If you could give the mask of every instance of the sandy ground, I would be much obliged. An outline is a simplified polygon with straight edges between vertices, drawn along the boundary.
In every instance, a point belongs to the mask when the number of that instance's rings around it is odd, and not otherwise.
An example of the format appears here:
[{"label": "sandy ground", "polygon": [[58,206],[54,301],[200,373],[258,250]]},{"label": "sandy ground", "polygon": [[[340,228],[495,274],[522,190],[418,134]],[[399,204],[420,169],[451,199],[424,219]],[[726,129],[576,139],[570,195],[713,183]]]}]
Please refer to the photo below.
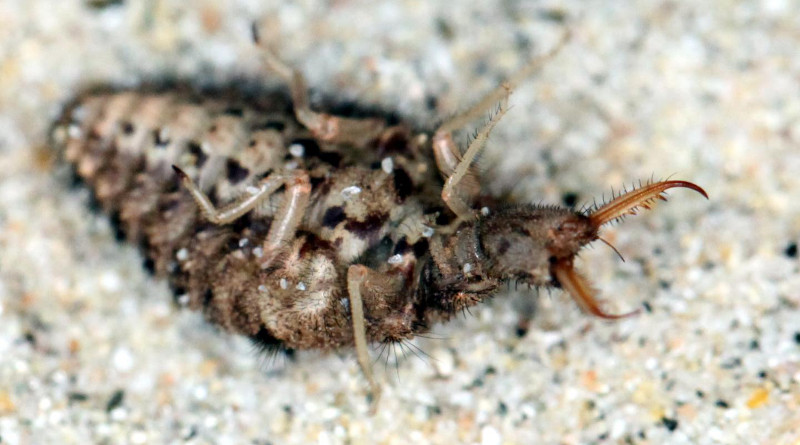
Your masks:
[{"label": "sandy ground", "polygon": [[[565,2],[275,1],[87,1],[3,0],[0,9],[0,444],[168,443],[215,444],[349,443],[614,444],[798,444],[800,437],[800,281],[797,245],[800,240],[800,32],[798,3],[788,1],[738,2],[569,1]],[[161,76],[224,80],[244,76],[275,82],[259,65],[247,31],[255,19],[286,60],[305,72],[317,96],[389,109],[423,125],[461,109],[537,53],[548,49],[567,25],[574,31],[572,42],[539,73],[513,92],[512,108],[495,131],[482,164],[487,191],[511,190],[516,200],[558,203],[570,195],[585,203],[639,179],[672,177],[696,181],[710,193],[710,201],[686,190],[673,191],[670,202],[604,232],[627,259],[624,264],[605,246],[585,251],[580,266],[619,312],[644,306],[642,315],[611,324],[589,318],[563,295],[509,290],[467,317],[436,328],[432,336],[413,343],[426,354],[375,355],[385,395],[377,416],[366,415],[365,383],[351,354],[298,353],[293,359],[259,357],[245,340],[225,335],[204,323],[199,315],[175,308],[166,284],[147,275],[136,249],[116,242],[106,218],[87,209],[88,191],[70,186],[61,167],[47,156],[46,130],[63,102],[87,83],[135,84]],[[528,333],[516,335],[518,312],[535,300],[539,309]]]}]

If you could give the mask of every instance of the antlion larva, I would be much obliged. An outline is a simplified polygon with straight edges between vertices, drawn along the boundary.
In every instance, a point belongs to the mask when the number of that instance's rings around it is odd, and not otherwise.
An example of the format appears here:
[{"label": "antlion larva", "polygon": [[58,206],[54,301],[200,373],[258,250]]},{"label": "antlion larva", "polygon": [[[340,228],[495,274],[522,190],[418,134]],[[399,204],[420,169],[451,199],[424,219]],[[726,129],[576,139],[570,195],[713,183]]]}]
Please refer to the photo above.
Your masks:
[{"label": "antlion larva", "polygon": [[[414,133],[408,124],[390,125],[382,118],[351,118],[312,111],[309,104],[305,79],[262,45],[264,63],[289,85],[291,101],[284,94],[253,91],[243,87],[201,91],[187,87],[95,91],[81,95],[68,106],[54,128],[53,140],[128,240],[141,245],[148,265],[158,276],[166,276],[178,297],[226,330],[246,335],[263,348],[354,348],[375,401],[381,393],[370,368],[367,344],[405,341],[498,292],[507,281],[565,289],[585,311],[603,318],[621,317],[604,312],[588,282],[572,266],[580,248],[600,238],[599,231],[604,224],[649,206],[671,188],[689,188],[707,197],[703,189],[691,182],[674,180],[651,182],[617,196],[603,204],[581,212],[556,206],[496,204],[497,200],[482,194],[478,174],[471,166],[493,127],[506,111],[510,90],[554,55],[567,40],[566,35],[552,51],[536,59],[464,113],[444,122],[430,136]],[[499,102],[499,109],[462,154],[450,135]]]}]

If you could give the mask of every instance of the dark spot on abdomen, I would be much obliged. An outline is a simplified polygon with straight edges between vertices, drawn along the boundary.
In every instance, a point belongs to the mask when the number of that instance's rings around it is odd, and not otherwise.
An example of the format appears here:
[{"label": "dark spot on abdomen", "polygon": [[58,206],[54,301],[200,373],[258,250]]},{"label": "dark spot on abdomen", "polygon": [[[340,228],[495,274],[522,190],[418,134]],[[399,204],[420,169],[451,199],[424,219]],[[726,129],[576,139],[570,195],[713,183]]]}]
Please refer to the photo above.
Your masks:
[{"label": "dark spot on abdomen", "polygon": [[242,167],[240,163],[234,159],[228,157],[226,164],[226,176],[231,184],[236,184],[244,180],[249,174],[249,169]]},{"label": "dark spot on abdomen", "polygon": [[196,141],[190,141],[187,146],[189,153],[196,158],[196,168],[202,168],[206,161],[207,161],[208,157],[203,151],[200,144]]},{"label": "dark spot on abdomen", "polygon": [[147,257],[144,261],[143,259],[143,267],[151,274],[155,274],[155,263],[152,258]]},{"label": "dark spot on abdomen", "polygon": [[348,220],[344,226],[347,231],[352,233],[362,239],[368,239],[378,231],[382,226],[388,215],[382,213],[380,214],[369,214],[364,221]]},{"label": "dark spot on abdomen", "polygon": [[233,116],[241,117],[245,114],[243,108],[239,107],[229,107],[224,110],[223,113],[226,114]]},{"label": "dark spot on abdomen", "polygon": [[392,254],[397,254],[402,255],[412,247],[408,244],[406,237],[402,237],[397,243],[394,247]]},{"label": "dark spot on abdomen", "polygon": [[291,141],[288,145],[289,146],[296,144],[303,147],[303,157],[313,157],[317,156],[320,152],[320,147],[316,140],[309,138],[299,138]]},{"label": "dark spot on abdomen", "polygon": [[393,173],[393,178],[394,186],[397,197],[397,202],[400,203],[404,202],[407,197],[410,196],[413,191],[414,185],[409,175],[401,168],[396,168]]},{"label": "dark spot on abdomen", "polygon": [[130,135],[134,132],[135,128],[131,121],[125,121],[121,124],[121,128],[124,135]]},{"label": "dark spot on abdomen", "polygon": [[408,152],[408,138],[406,133],[402,131],[394,131],[388,138],[381,141],[378,150],[378,155],[382,157],[389,154],[404,153]]},{"label": "dark spot on abdomen", "polygon": [[324,227],[333,229],[346,218],[344,208],[340,206],[335,206],[328,209],[325,213],[322,220],[322,224]]},{"label": "dark spot on abdomen", "polygon": [[155,148],[164,149],[171,141],[167,138],[162,138],[162,132],[158,129],[154,129],[152,132],[153,140]]},{"label": "dark spot on abdomen", "polygon": [[332,151],[320,151],[317,155],[318,159],[322,162],[330,165],[334,167],[339,167],[342,159],[342,157],[339,153]]},{"label": "dark spot on abdomen", "polygon": [[423,238],[418,241],[412,246],[414,253],[417,258],[420,258],[429,251],[429,244],[427,239]]},{"label": "dark spot on abdomen", "polygon": [[297,234],[303,238],[303,243],[298,251],[298,255],[304,258],[314,254],[322,254],[327,256],[333,260],[335,257],[335,253],[336,249],[333,244],[309,232],[304,232]]},{"label": "dark spot on abdomen", "polygon": [[317,141],[309,138],[299,138],[290,142],[289,147],[293,144],[297,144],[303,147],[303,158],[315,158],[322,162],[337,168],[341,164],[342,156],[340,153],[333,151],[322,151]]}]

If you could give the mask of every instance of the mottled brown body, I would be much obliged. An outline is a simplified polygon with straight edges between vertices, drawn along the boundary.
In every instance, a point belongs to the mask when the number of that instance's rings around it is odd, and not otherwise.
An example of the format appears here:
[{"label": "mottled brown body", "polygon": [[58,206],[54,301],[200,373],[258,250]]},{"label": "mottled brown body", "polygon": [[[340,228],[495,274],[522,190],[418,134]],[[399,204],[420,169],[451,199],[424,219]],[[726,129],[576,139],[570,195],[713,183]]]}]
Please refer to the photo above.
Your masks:
[{"label": "mottled brown body", "polygon": [[[265,348],[335,348],[356,346],[359,361],[377,398],[380,389],[371,376],[366,342],[398,342],[427,331],[430,326],[486,299],[508,281],[563,288],[587,311],[603,318],[618,318],[603,311],[590,286],[572,267],[577,251],[598,238],[600,226],[664,199],[663,191],[677,186],[705,193],[700,187],[686,181],[666,181],[644,184],[588,211],[530,205],[490,204],[496,200],[482,197],[479,179],[471,165],[493,127],[504,113],[511,86],[534,70],[542,60],[534,60],[507,84],[493,91],[469,111],[446,122],[430,136],[376,118],[348,118],[311,111],[303,77],[266,52],[265,63],[290,84],[291,101],[281,94],[247,93],[237,89],[199,92],[187,89],[94,92],[79,96],[54,126],[53,140],[128,239],[143,246],[147,261],[157,275],[167,277],[179,298],[226,330],[246,335]],[[499,100],[502,106],[463,154],[453,142],[451,133]]]},{"label": "mottled brown body", "polygon": [[[103,209],[119,219],[120,228],[128,239],[141,244],[157,275],[166,276],[179,295],[187,294],[190,307],[203,310],[209,320],[225,329],[253,337],[260,342],[294,348],[333,348],[353,344],[346,287],[347,266],[362,263],[406,287],[405,296],[391,301],[365,300],[371,342],[403,339],[425,330],[430,323],[448,314],[418,309],[417,275],[425,259],[435,218],[444,210],[435,190],[443,185],[429,152],[403,127],[392,127],[364,147],[350,147],[318,141],[292,117],[289,101],[278,93],[249,101],[229,91],[193,95],[188,92],[122,92],[89,93],[77,99],[61,118],[55,132],[68,161],[74,164],[77,175],[91,187]],[[308,171],[312,187],[310,203],[299,232],[277,264],[263,269],[259,260],[262,241],[269,229],[282,194],[278,192],[234,224],[220,226],[206,222],[170,166],[175,164],[188,173],[217,203],[224,204],[248,193],[266,174],[279,169]]]},{"label": "mottled brown body", "polygon": [[[187,295],[189,307],[203,310],[209,320],[227,330],[247,335],[266,345],[280,345],[290,348],[334,348],[353,345],[346,279],[348,266],[360,263],[372,269],[391,293],[364,299],[368,338],[372,342],[398,341],[426,331],[433,322],[443,320],[493,294],[504,281],[515,280],[538,286],[559,286],[550,268],[559,260],[570,260],[584,244],[597,239],[597,228],[588,224],[589,217],[558,207],[519,206],[494,209],[473,220],[447,227],[455,218],[437,195],[443,184],[425,137],[413,137],[408,127],[389,127],[362,148],[319,141],[292,117],[290,103],[280,94],[248,100],[229,91],[207,93],[120,91],[82,95],[63,115],[54,133],[80,178],[90,185],[103,209],[115,216],[128,239],[141,244],[157,275],[166,276],[179,296]],[[276,263],[263,268],[261,247],[283,194],[278,192],[234,223],[225,225],[207,223],[171,168],[173,164],[186,171],[213,200],[223,205],[249,193],[259,180],[277,169],[308,171],[312,188],[310,201],[299,231]],[[556,242],[551,227],[570,225],[563,240]]]}]

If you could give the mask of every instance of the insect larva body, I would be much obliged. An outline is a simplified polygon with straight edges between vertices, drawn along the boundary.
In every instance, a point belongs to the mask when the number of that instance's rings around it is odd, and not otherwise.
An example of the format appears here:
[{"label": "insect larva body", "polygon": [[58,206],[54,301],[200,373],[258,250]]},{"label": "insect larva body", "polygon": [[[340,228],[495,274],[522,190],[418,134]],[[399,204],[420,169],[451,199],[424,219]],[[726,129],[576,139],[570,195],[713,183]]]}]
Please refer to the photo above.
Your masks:
[{"label": "insect larva body", "polygon": [[[706,195],[699,186],[683,181],[653,182],[619,196],[591,211],[580,212],[558,207],[495,205],[493,198],[483,196],[472,162],[495,124],[504,113],[511,84],[496,89],[472,109],[442,124],[431,136],[415,133],[408,125],[389,125],[381,118],[347,118],[314,112],[309,108],[304,79],[265,50],[265,62],[290,85],[292,101],[282,95],[236,89],[196,92],[189,88],[94,92],[82,95],[62,114],[52,135],[79,177],[92,188],[102,208],[114,217],[127,239],[142,245],[148,263],[158,276],[167,276],[178,297],[226,330],[246,335],[265,348],[309,348],[330,349],[356,346],[359,361],[376,397],[379,390],[371,375],[366,346],[368,342],[398,342],[427,331],[430,326],[484,300],[511,280],[535,286],[562,287],[585,309],[600,317],[615,318],[602,310],[590,286],[573,268],[573,258],[583,246],[598,239],[600,227],[656,200],[670,187],[687,187]],[[463,155],[453,142],[451,132],[495,102],[502,105]],[[537,59],[512,79],[520,81],[542,62]]]}]

